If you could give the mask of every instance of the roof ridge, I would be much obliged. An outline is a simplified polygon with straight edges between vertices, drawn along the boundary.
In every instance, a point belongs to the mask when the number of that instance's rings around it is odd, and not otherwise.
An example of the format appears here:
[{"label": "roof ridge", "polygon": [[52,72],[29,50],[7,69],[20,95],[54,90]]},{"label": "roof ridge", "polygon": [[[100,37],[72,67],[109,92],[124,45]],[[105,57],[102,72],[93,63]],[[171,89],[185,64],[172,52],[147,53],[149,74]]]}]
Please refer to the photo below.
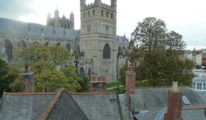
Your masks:
[{"label": "roof ridge", "polygon": [[48,117],[50,113],[59,99],[63,92],[64,91],[66,90],[63,88],[61,88],[61,89],[56,92],[56,93],[52,98],[50,102],[43,112],[41,114],[38,119],[39,120],[46,120]]},{"label": "roof ridge", "polygon": [[56,92],[17,92],[11,93],[13,92],[5,92],[4,95],[49,95],[56,94]]},{"label": "roof ridge", "polygon": [[110,94],[118,94],[115,92],[83,92],[81,93],[69,92],[71,95],[97,95]]}]

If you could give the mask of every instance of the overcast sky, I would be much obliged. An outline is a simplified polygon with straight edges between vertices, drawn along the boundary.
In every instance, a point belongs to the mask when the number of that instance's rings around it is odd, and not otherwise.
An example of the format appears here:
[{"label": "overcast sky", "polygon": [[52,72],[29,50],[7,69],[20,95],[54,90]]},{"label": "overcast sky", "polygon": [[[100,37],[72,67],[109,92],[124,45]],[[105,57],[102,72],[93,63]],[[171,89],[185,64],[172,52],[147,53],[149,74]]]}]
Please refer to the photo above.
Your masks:
[{"label": "overcast sky", "polygon": [[[189,49],[193,49],[193,47],[200,48],[206,48],[206,0],[118,0],[117,31],[117,35],[125,35],[130,38],[130,35],[137,25],[137,22],[143,21],[142,20],[147,17],[156,17],[162,19],[166,24],[169,31],[173,30],[183,35],[184,39],[187,44]],[[37,23],[46,25],[46,17],[48,12],[53,15],[54,11],[57,7],[60,12],[61,17],[63,14],[68,17],[72,10],[75,15],[75,28],[80,30],[80,5],[79,0],[0,0],[0,17],[9,18],[29,22]],[[102,2],[110,4],[110,0],[102,0]],[[87,3],[90,3],[95,0],[87,0]]]}]

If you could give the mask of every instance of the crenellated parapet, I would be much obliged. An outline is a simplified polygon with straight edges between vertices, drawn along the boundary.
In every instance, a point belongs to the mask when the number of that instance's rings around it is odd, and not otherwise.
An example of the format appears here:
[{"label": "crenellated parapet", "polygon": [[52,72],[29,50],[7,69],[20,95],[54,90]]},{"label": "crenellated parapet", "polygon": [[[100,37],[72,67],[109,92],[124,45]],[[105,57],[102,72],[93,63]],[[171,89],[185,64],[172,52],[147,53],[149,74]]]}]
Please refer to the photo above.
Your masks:
[{"label": "crenellated parapet", "polygon": [[95,0],[95,2],[94,3],[86,4],[86,0],[81,0],[81,10],[85,10],[90,9],[96,7],[100,7],[111,10],[114,9],[116,12],[116,0],[111,0],[111,5],[106,4],[104,3],[100,0]]}]

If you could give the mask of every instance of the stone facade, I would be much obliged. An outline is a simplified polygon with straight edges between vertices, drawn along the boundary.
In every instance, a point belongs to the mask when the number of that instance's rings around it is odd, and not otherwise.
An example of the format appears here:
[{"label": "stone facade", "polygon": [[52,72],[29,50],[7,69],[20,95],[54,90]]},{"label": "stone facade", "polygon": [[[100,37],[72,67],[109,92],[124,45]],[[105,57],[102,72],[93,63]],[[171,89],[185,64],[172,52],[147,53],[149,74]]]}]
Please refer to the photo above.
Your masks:
[{"label": "stone facade", "polygon": [[116,0],[111,0],[111,4],[110,6],[102,3],[101,0],[95,0],[95,2],[89,5],[87,5],[85,0],[81,0],[81,25],[80,46],[80,51],[84,52],[84,57],[93,60],[93,63],[92,74],[97,76],[99,77],[104,76],[108,82],[111,82],[116,80],[117,72],[117,55],[118,51],[116,31]]},{"label": "stone facade", "polygon": [[[55,46],[58,45],[65,47],[74,57],[75,59],[67,62],[67,65],[75,65],[79,73],[88,77],[91,78],[91,76],[102,77],[106,77],[106,81],[109,82],[115,81],[117,76],[118,72],[127,60],[126,56],[128,48],[129,43],[128,39],[124,36],[116,36],[116,0],[111,0],[111,5],[107,5],[103,3],[99,0],[96,0],[93,4],[87,5],[85,0],[81,0],[81,30],[74,30],[74,15],[75,14],[71,13],[70,18],[65,21],[64,17],[62,18],[59,17],[59,12],[57,9],[53,18],[48,14],[47,26],[31,23],[26,23],[8,19],[0,18],[0,58],[1,58],[8,62],[13,62],[13,54],[17,49],[34,44],[39,44]],[[60,24],[66,24],[66,28],[65,25]]]}]

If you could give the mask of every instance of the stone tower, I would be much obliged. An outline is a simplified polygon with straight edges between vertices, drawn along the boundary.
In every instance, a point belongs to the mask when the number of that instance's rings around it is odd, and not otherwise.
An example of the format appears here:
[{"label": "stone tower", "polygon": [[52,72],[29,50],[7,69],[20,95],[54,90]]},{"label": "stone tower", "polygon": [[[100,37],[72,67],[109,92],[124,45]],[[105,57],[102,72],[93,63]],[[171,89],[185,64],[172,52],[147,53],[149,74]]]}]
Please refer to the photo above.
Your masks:
[{"label": "stone tower", "polygon": [[107,82],[111,82],[116,80],[117,56],[117,48],[116,31],[116,27],[117,1],[115,0],[111,0],[111,5],[108,5],[101,2],[101,0],[95,0],[95,2],[91,4],[87,5],[85,0],[80,0],[81,16],[81,29],[80,42],[80,46],[81,52],[83,52],[85,58],[92,59],[93,63],[92,74],[94,76],[101,77],[105,77]]}]

